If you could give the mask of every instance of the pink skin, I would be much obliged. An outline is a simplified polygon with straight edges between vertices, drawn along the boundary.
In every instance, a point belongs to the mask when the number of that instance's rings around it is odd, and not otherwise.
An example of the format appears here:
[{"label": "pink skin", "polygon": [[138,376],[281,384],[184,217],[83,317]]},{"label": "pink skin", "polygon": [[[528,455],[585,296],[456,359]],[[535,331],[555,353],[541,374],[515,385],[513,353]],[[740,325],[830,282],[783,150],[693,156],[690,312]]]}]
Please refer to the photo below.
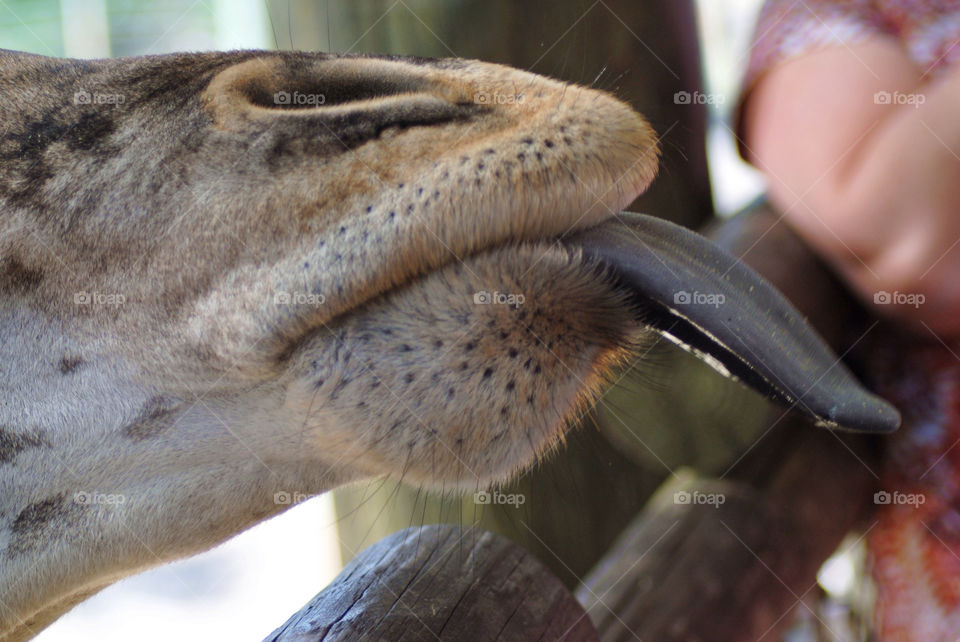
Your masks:
[{"label": "pink skin", "polygon": [[[894,40],[876,38],[848,46],[827,48],[789,60],[759,77],[744,107],[744,142],[748,159],[766,174],[770,197],[794,228],[834,266],[861,298],[879,314],[899,318],[929,337],[929,330],[945,338],[960,337],[960,118],[960,68],[952,67],[934,79],[923,74]],[[923,296],[920,306],[916,296],[903,304],[874,305],[875,294],[882,291]],[[874,100],[877,92],[921,97],[899,104]]]}]

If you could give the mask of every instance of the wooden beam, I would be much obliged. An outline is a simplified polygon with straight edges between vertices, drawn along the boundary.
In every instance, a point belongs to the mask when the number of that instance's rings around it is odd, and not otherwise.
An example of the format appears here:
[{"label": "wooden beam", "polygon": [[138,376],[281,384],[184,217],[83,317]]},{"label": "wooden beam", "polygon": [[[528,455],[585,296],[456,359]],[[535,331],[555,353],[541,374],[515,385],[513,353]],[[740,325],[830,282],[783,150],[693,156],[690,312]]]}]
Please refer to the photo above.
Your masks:
[{"label": "wooden beam", "polygon": [[437,639],[448,640],[563,640],[590,642],[599,639],[584,611],[567,588],[531,554],[502,536],[473,529],[465,530],[452,525],[435,525],[401,531],[385,538],[360,553],[333,582],[266,639],[270,642],[287,642],[372,639],[381,640]]}]

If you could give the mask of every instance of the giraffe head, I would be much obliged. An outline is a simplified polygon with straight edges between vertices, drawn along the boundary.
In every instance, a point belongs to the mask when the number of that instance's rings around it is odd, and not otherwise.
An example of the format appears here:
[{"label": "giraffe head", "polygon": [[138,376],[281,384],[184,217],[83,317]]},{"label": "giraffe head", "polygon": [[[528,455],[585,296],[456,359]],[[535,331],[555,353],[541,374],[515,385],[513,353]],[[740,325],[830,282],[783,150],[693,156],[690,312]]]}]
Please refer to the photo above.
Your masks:
[{"label": "giraffe head", "polygon": [[13,640],[30,636],[76,602],[122,576],[208,547],[286,507],[275,498],[281,488],[316,494],[347,481],[386,474],[420,484],[475,489],[510,477],[552,447],[613,366],[664,335],[768,395],[793,403],[823,423],[869,429],[895,428],[897,412],[861,389],[793,310],[760,278],[698,236],[652,218],[618,215],[656,176],[657,138],[640,115],[605,93],[500,66],[472,61],[255,52],[189,54],[96,61],[60,60],[3,51],[0,60],[0,365],[4,369],[0,421],[0,633]]}]

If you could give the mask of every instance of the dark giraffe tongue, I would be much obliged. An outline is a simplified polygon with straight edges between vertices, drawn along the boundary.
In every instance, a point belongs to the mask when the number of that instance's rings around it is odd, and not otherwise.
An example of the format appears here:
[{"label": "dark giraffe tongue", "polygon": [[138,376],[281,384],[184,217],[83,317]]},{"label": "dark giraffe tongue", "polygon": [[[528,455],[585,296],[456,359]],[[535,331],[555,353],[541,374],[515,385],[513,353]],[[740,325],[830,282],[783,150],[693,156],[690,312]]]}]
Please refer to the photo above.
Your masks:
[{"label": "dark giraffe tongue", "polygon": [[626,287],[634,291],[643,311],[642,322],[698,356],[723,374],[737,378],[768,397],[794,407],[826,427],[875,432],[891,432],[900,425],[900,414],[891,404],[865,390],[796,309],[762,277],[733,256],[692,231],[663,220],[634,213],[620,213],[617,218],[564,240],[565,244],[582,248],[585,255],[609,267]]}]

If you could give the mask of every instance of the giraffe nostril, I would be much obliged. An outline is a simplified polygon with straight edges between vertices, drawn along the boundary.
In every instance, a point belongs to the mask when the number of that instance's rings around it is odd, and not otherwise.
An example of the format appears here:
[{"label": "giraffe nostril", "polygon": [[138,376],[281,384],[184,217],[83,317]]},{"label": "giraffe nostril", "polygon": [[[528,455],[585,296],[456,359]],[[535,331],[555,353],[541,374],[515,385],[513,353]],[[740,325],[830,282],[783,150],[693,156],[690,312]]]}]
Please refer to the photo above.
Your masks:
[{"label": "giraffe nostril", "polygon": [[423,92],[426,84],[416,79],[396,78],[380,73],[341,75],[331,74],[321,69],[303,69],[299,74],[293,71],[277,76],[266,74],[249,79],[249,84],[239,87],[251,104],[272,109],[308,109],[326,106],[336,106],[399,95]]},{"label": "giraffe nostril", "polygon": [[432,81],[425,75],[401,73],[396,62],[373,59],[358,60],[327,57],[304,60],[273,57],[258,57],[224,68],[211,80],[204,93],[204,103],[217,129],[255,137],[268,131],[274,140],[272,156],[333,155],[348,151],[380,137],[389,130],[401,131],[412,128],[442,126],[475,118],[489,108],[462,100],[462,91],[454,87],[456,83]]},{"label": "giraffe nostril", "polygon": [[208,92],[242,99],[255,106],[271,109],[301,109],[341,105],[405,94],[432,93],[436,85],[426,75],[398,73],[396,64],[381,60],[371,59],[360,60],[330,56],[311,55],[300,57],[259,57],[245,61],[222,70],[211,82]]}]

